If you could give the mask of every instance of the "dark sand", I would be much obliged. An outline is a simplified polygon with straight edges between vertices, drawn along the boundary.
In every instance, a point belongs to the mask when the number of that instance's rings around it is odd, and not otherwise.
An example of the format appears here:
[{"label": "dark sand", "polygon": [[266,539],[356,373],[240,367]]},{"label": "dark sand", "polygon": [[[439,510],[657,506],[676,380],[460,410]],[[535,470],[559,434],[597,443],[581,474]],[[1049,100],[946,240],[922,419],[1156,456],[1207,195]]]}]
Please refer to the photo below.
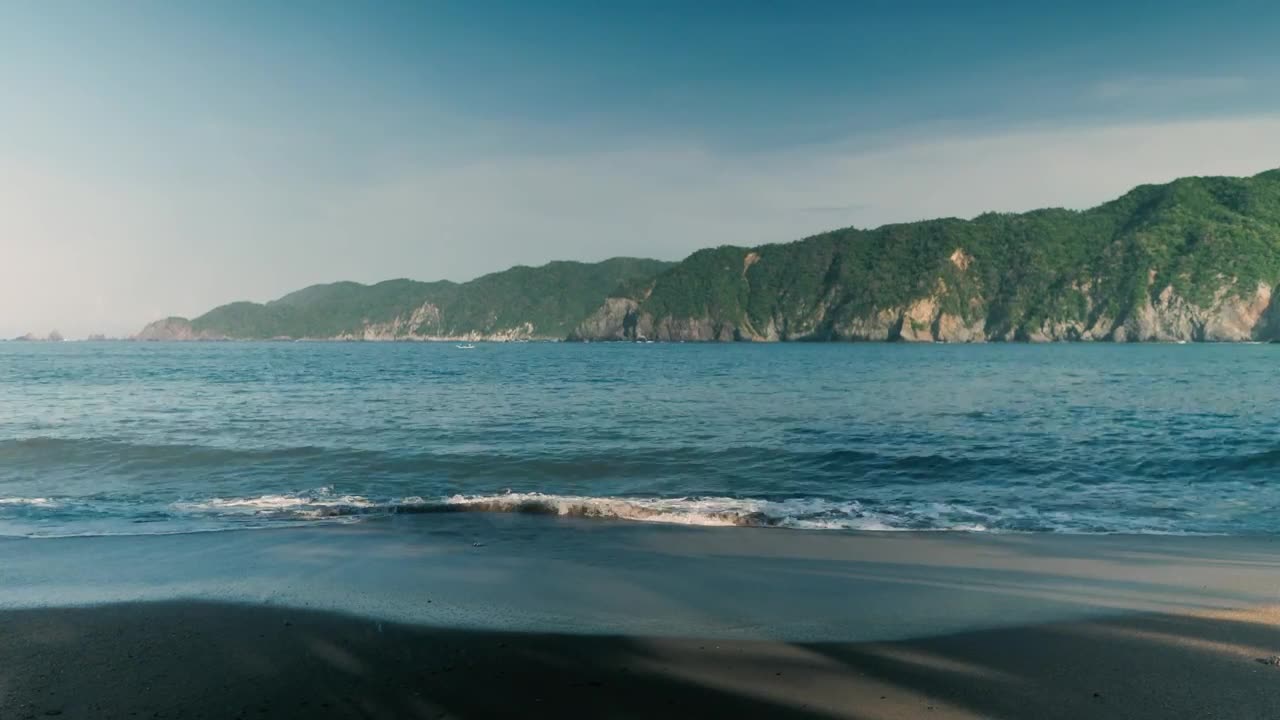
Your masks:
[{"label": "dark sand", "polygon": [[811,533],[765,530],[707,530],[521,518],[404,519],[346,527],[159,537],[0,541],[0,637],[0,718],[270,718],[698,717],[847,718],[1280,718],[1280,667],[1258,661],[1280,654],[1280,556],[1272,539],[1013,536]]},{"label": "dark sand", "polygon": [[202,602],[116,604],[94,608],[8,611],[0,615],[0,718],[451,718],[505,717],[1042,718],[1280,718],[1280,668],[1256,662],[1266,648],[1280,648],[1280,629],[1260,615],[1220,618],[1159,615],[986,631],[886,644],[827,644],[606,637],[433,629],[372,621],[334,613]]}]

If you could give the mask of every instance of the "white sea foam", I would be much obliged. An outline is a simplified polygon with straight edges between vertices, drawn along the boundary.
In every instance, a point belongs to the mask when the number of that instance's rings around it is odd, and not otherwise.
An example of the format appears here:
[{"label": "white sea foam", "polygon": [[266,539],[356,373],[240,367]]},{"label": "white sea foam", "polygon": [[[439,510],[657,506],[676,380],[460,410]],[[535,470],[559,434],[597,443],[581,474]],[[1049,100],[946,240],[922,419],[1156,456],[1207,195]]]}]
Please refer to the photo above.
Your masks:
[{"label": "white sea foam", "polygon": [[183,513],[202,515],[262,515],[301,519],[349,518],[383,514],[420,514],[462,512],[518,513],[703,526],[782,527],[800,529],[907,530],[901,518],[866,512],[858,502],[836,502],[818,499],[769,500],[722,497],[643,498],[637,497],[604,497],[534,493],[507,493],[488,495],[455,495],[434,501],[417,496],[379,502],[359,495],[335,495],[328,489],[304,493],[267,495],[239,498],[217,498],[177,503],[172,507]]},{"label": "white sea foam", "polygon": [[723,526],[771,524],[765,501],[713,497],[661,499],[655,498],[615,498],[534,493],[507,493],[502,495],[452,496],[443,501],[447,508],[458,511],[515,512],[594,518],[606,518],[694,525]]},{"label": "white sea foam", "polygon": [[378,504],[360,496],[349,495],[330,498],[312,498],[289,495],[266,495],[250,498],[216,498],[203,501],[174,503],[175,507],[188,511],[211,510],[242,510],[251,512],[268,511],[279,511],[320,507],[348,507],[357,508],[362,507],[375,508]]},{"label": "white sea foam", "polygon": [[56,501],[48,498],[37,497],[33,498],[14,497],[12,498],[0,498],[0,505],[15,506],[54,507],[60,504]]},{"label": "white sea foam", "polygon": [[359,495],[334,495],[331,487],[327,487],[308,492],[287,494],[272,494],[250,497],[216,498],[172,503],[174,509],[186,514],[232,514],[322,516],[328,514],[353,514],[360,509],[375,510],[384,508],[385,504],[376,502]]},{"label": "white sea foam", "polygon": [[[201,526],[225,524],[229,527],[268,527],[278,521],[355,522],[365,518],[401,514],[425,514],[466,512],[527,514],[697,526],[786,528],[805,530],[1007,532],[1052,532],[1074,534],[1132,533],[1137,534],[1183,534],[1172,522],[1137,517],[1118,522],[1116,517],[1042,510],[1032,507],[977,508],[951,503],[901,501],[865,506],[857,501],[814,498],[760,499],[711,496],[664,498],[594,496],[529,492],[514,492],[425,498],[418,496],[378,499],[352,494],[338,494],[327,487],[309,491],[251,496],[193,499],[168,505],[169,511]],[[20,499],[32,505],[47,502],[43,497]]]}]

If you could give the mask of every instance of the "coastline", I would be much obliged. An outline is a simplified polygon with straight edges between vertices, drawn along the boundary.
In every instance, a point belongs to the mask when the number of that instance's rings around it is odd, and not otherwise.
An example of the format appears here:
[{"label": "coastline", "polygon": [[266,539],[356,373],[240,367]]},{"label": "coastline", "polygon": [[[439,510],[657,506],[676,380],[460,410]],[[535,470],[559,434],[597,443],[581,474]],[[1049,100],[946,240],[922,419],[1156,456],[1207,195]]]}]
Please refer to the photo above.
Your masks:
[{"label": "coastline", "polygon": [[878,642],[1007,626],[1093,619],[1123,612],[1232,611],[1276,602],[1280,536],[1099,535],[844,531],[690,526],[502,513],[389,516],[360,522],[182,534],[0,539],[0,610],[189,599],[306,608],[358,615],[382,621],[481,630],[762,640]]},{"label": "coastline", "polygon": [[955,533],[849,533],[672,527],[543,517],[463,515],[395,518],[356,525],[196,534],[0,541],[0,717],[130,717],[500,717],[651,717],[655,715],[839,718],[950,717],[1260,717],[1280,715],[1280,669],[1258,661],[1280,653],[1280,611],[1276,610],[1277,540],[1266,537],[986,535]]}]

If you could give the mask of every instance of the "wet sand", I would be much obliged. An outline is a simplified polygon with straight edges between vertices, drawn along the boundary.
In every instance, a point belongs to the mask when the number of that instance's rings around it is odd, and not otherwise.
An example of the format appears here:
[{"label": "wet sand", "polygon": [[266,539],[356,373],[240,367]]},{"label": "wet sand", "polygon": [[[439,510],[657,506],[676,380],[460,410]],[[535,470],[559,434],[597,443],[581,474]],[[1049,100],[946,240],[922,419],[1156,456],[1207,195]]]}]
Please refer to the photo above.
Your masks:
[{"label": "wet sand", "polygon": [[0,541],[0,718],[526,717],[1065,718],[1280,718],[1280,667],[1259,662],[1280,654],[1280,557],[1268,539],[857,534],[686,529],[526,518],[464,518],[367,523],[359,526],[187,536]]}]

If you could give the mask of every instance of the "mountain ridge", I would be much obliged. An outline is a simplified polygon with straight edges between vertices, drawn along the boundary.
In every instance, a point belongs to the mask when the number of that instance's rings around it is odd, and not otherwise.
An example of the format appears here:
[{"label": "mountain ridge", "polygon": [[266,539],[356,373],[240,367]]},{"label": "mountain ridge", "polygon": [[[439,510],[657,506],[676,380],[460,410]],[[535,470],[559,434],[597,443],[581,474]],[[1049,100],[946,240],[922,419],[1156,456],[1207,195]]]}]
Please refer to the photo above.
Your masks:
[{"label": "mountain ridge", "polygon": [[222,305],[194,319],[171,317],[150,323],[134,337],[139,340],[248,340],[259,339],[370,340],[471,340],[562,339],[621,283],[636,276],[650,277],[673,263],[621,256],[596,263],[557,261],[536,267],[518,266],[461,283],[444,280],[430,283],[398,278],[367,285],[346,281],[309,286],[264,303],[240,301]]},{"label": "mountain ridge", "polygon": [[1241,341],[1277,338],[1280,328],[1270,303],[1280,276],[1280,171],[1269,171],[1249,178],[1195,177],[1137,187],[1120,197],[1087,210],[1043,209],[1020,213],[985,213],[970,220],[946,218],[867,229],[844,228],[789,243],[751,247],[725,246],[701,250],[647,283],[616,293],[572,334],[577,339],[740,340],[886,340],[951,342],[1084,340]]},{"label": "mountain ridge", "polygon": [[590,264],[557,261],[537,268],[517,267],[464,283],[392,280],[370,285],[335,283],[308,287],[264,304],[231,303],[190,321],[173,317],[147,326],[138,339],[512,339],[748,341],[841,340],[969,342],[1002,341],[1242,341],[1280,338],[1280,311],[1272,302],[1280,276],[1280,172],[1279,168],[1250,177],[1188,177],[1161,184],[1139,185],[1120,197],[1085,210],[1046,208],[1020,213],[984,213],[969,219],[943,218],[864,229],[844,228],[785,243],[704,248],[677,263],[621,258]]}]

